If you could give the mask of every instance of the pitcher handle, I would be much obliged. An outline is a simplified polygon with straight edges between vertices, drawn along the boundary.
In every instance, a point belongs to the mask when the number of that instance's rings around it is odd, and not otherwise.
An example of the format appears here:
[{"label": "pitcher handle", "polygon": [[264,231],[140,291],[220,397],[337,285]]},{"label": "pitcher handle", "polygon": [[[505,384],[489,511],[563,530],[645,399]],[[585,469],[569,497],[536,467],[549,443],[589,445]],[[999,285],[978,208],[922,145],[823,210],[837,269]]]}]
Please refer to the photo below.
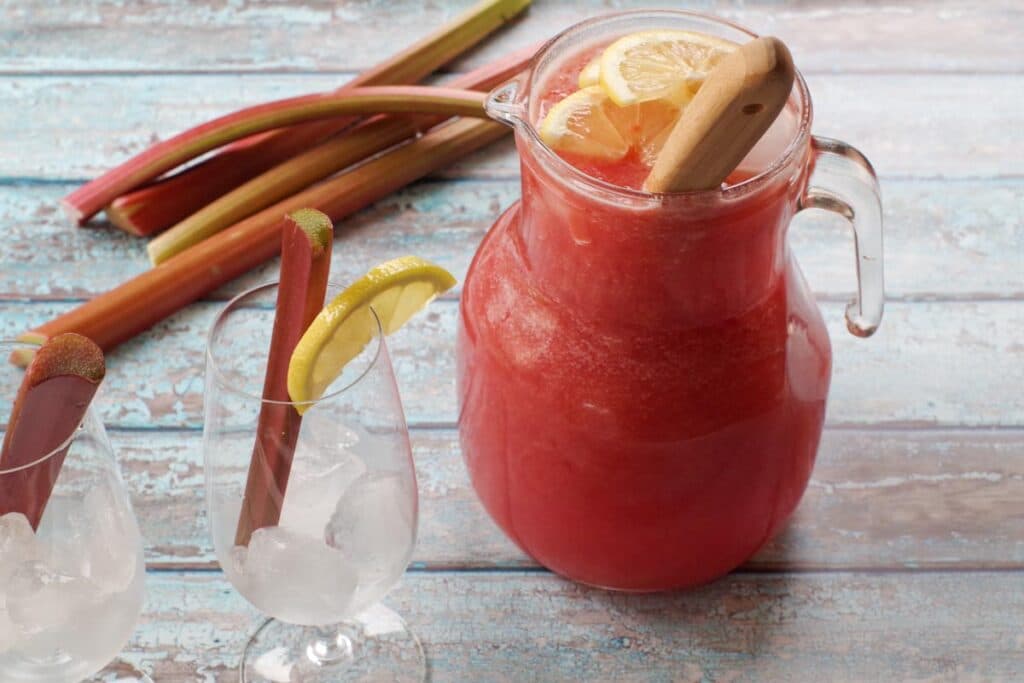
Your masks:
[{"label": "pitcher handle", "polygon": [[800,209],[817,208],[835,212],[847,219],[853,228],[857,271],[857,294],[847,306],[845,315],[849,332],[860,337],[868,337],[876,331],[881,321],[884,307],[883,246],[883,224],[879,184],[872,165],[863,154],[851,146],[838,140],[813,136],[814,168],[806,191],[800,202]]}]

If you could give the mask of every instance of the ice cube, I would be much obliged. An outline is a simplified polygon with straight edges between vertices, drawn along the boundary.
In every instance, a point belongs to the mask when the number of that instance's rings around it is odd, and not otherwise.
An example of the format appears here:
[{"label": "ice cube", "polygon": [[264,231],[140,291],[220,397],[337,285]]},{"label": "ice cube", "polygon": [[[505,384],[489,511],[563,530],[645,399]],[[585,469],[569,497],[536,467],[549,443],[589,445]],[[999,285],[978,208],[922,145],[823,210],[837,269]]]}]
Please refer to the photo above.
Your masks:
[{"label": "ice cube", "polygon": [[139,530],[123,499],[113,487],[100,485],[90,490],[85,497],[83,506],[89,529],[89,539],[86,559],[88,571],[85,575],[106,592],[119,592],[127,588],[134,578],[139,562]]},{"label": "ice cube", "polygon": [[86,576],[88,572],[90,540],[91,533],[81,497],[57,495],[50,498],[39,526],[37,536],[40,543],[40,560],[46,563],[54,572],[67,576]]},{"label": "ice cube", "polygon": [[245,546],[234,546],[230,552],[229,568],[224,568],[227,573],[241,577],[245,572],[245,565],[248,554],[248,548]]},{"label": "ice cube", "polygon": [[[66,628],[40,639],[58,643],[61,649],[74,659],[102,663],[110,660],[120,651],[135,629],[143,598],[142,576],[140,572],[128,589],[117,593],[102,593],[92,606],[88,606],[88,613],[70,623]],[[87,619],[87,626],[83,627],[83,619]]]},{"label": "ice cube", "polygon": [[354,481],[366,471],[364,463],[353,454],[335,449],[328,456],[322,449],[303,449],[297,454],[293,463],[286,492],[279,526],[310,536],[319,536],[333,514],[336,502]]},{"label": "ice cube", "polygon": [[[38,559],[39,545],[28,519],[22,513],[11,512],[0,516],[0,596],[2,596],[6,585],[17,566],[21,563]],[[0,609],[4,604],[2,597],[0,597]]]},{"label": "ice cube", "polygon": [[32,635],[61,630],[66,627],[76,628],[91,622],[91,612],[97,608],[103,597],[100,588],[86,578],[63,575],[55,572],[52,568],[41,562],[35,561],[21,564],[12,576],[8,585],[7,604],[10,619],[22,634]]},{"label": "ice cube", "polygon": [[381,597],[402,574],[408,564],[415,540],[415,494],[408,479],[395,473],[385,472],[372,472],[363,475],[351,485],[346,493],[338,502],[333,516],[325,529],[325,539],[328,545],[341,551],[357,569],[360,583],[360,602],[365,606]]},{"label": "ice cube", "polygon": [[357,581],[355,570],[342,554],[327,545],[321,540],[279,527],[261,528],[253,533],[247,550],[234,548],[229,566],[235,577],[236,587],[258,608],[283,622],[308,625],[322,625],[336,622],[348,616]]}]

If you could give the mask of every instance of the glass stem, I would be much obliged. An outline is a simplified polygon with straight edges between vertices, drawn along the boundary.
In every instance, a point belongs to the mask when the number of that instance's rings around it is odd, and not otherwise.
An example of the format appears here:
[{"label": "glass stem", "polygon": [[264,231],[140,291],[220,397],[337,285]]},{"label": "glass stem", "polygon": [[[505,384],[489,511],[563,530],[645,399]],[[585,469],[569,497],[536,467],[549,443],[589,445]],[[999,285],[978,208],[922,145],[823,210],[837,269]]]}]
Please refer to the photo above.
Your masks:
[{"label": "glass stem", "polygon": [[350,632],[348,625],[343,623],[333,626],[317,627],[315,637],[307,647],[306,652],[309,659],[320,666],[334,666],[353,661],[355,657],[355,640]]}]

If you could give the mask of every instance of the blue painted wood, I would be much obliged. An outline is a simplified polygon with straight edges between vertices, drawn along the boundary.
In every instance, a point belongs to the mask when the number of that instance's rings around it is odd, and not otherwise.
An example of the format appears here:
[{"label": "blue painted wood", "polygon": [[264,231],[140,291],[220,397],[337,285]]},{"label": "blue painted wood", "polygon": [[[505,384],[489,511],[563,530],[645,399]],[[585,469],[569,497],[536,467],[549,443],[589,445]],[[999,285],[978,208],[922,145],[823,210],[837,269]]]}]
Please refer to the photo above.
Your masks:
[{"label": "blue painted wood", "polygon": [[[883,180],[886,226],[886,294],[900,299],[988,299],[1024,296],[1024,281],[1019,276],[1024,245],[1024,180]],[[56,203],[74,184],[0,184],[0,298],[83,299],[115,286],[148,268],[143,240],[109,229],[71,230]],[[467,180],[422,182],[396,193],[339,225],[331,275],[340,282],[354,281],[370,265],[395,255],[413,253],[443,264],[462,280],[477,244],[498,213],[518,197],[518,179],[494,181]],[[798,215],[790,232],[791,244],[815,292],[829,299],[847,300],[854,289],[853,245],[845,222],[827,212],[809,212]],[[278,266],[275,261],[233,282],[209,298],[221,300],[253,285],[275,278]]]},{"label": "blue painted wood", "polygon": [[[1019,617],[1024,610],[1024,598],[1019,575],[1007,573],[958,573],[872,574],[736,575],[696,591],[664,595],[613,594],[576,585],[546,574],[509,572],[409,574],[385,601],[404,617],[423,642],[435,681],[703,681],[1014,681],[1024,669]],[[218,574],[182,575],[160,573],[148,577],[149,594],[144,619],[126,651],[127,658],[150,670],[158,681],[233,681],[244,643],[261,618]]]},{"label": "blue painted wood", "polygon": [[[1024,293],[1019,276],[1024,244],[1024,140],[1009,133],[1021,129],[1024,44],[1011,29],[1024,19],[1017,0],[970,3],[954,0],[888,6],[868,1],[703,0],[696,5],[787,39],[815,94],[817,133],[845,138],[867,152],[883,177],[889,290],[904,301],[889,306],[880,334],[865,343],[845,335],[840,302],[851,289],[852,255],[840,221],[824,216],[797,218],[792,243],[815,289],[823,295],[837,354],[828,428],[813,481],[791,527],[750,564],[759,574],[738,575],[691,594],[628,597],[585,589],[535,571],[508,571],[533,565],[488,522],[470,490],[456,445],[452,356],[455,302],[440,302],[393,339],[396,366],[410,420],[448,428],[413,430],[423,502],[422,532],[414,569],[390,600],[423,635],[436,680],[1013,680],[1024,667],[1019,624],[1024,536],[1021,520],[1024,439]],[[0,337],[10,336],[145,268],[141,243],[106,231],[79,232],[63,226],[53,207],[72,181],[99,173],[159,138],[241,105],[333,87],[466,6],[470,0],[309,3],[151,2],[28,0],[0,5],[0,267]],[[110,355],[111,373],[100,400],[139,512],[153,567],[209,568],[211,556],[202,516],[200,426],[202,339],[219,300],[277,270],[270,264]],[[377,261],[407,251],[423,254],[462,274],[484,229],[517,192],[515,155],[506,141],[365,212],[342,227],[333,272],[347,280]],[[158,681],[233,681],[240,647],[259,618],[216,572],[150,573],[147,611],[126,655],[154,670]],[[599,11],[637,6],[625,0],[538,0],[531,17],[452,68],[463,70]]]},{"label": "blue painted wood", "polygon": [[[1020,501],[1024,499],[1024,430],[985,431],[826,429],[810,485],[790,527],[746,566],[759,571],[868,568],[1007,569],[1024,567],[1024,539],[1020,532]],[[203,455],[199,431],[115,432],[110,433],[147,542],[147,559],[151,567],[216,567],[204,513]],[[417,568],[511,568],[536,566],[490,521],[471,488],[454,429],[412,430],[412,442],[420,495],[420,525],[413,565]]]},{"label": "blue painted wood", "polygon": [[[821,305],[832,339],[835,358],[827,419],[831,425],[950,426],[1024,426],[1024,347],[1018,342],[1024,335],[1024,302],[1017,301],[889,303],[880,332],[867,341],[853,337],[845,330],[842,302],[828,302]],[[200,427],[204,350],[207,328],[222,304],[201,303],[188,308],[109,354],[109,372],[97,404],[106,422],[119,427]],[[457,311],[456,301],[440,300],[388,340],[408,419],[414,424],[454,424],[456,417],[454,346]],[[10,337],[69,308],[73,304],[1,302],[0,307],[0,338]]]},{"label": "blue painted wood", "polygon": [[[295,3],[284,0],[227,4],[213,0],[150,1],[126,3],[119,0],[24,0],[0,5],[2,69],[15,72],[178,71],[363,70],[468,7],[472,0],[448,0],[424,3],[419,0],[359,0]],[[1013,29],[1024,22],[1021,6],[1016,0],[990,0],[984,3],[952,0],[882,4],[868,0],[745,0],[698,0],[683,4],[686,8],[723,16],[759,31],[780,36],[790,44],[800,68],[822,72],[915,70],[928,71],[1016,71],[1024,59],[1024,49]],[[491,41],[458,66],[480,62],[601,13],[625,9],[682,7],[676,0],[536,0],[525,21]]]},{"label": "blue painted wood", "polygon": [[[0,141],[0,177],[79,179],[95,176],[158,140],[240,107],[282,97],[337,87],[346,79],[334,74],[268,75],[211,75],[113,76],[41,76],[0,78],[0,130],[9,131]],[[1024,74],[927,74],[815,73],[807,76],[815,106],[814,132],[846,140],[864,150],[882,176],[952,178],[1024,175],[1024,138],[1006,133],[1021,128],[1024,99]],[[442,177],[516,177],[519,167],[508,140],[448,169]],[[876,103],[886,102],[884,117]]]}]

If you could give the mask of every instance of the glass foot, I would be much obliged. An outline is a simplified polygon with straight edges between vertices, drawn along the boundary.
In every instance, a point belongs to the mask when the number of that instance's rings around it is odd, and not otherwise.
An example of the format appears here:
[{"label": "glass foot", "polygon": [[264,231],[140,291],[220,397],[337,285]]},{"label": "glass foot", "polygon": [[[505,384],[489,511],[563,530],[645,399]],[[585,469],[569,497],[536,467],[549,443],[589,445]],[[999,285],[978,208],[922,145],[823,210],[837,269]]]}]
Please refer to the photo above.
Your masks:
[{"label": "glass foot", "polygon": [[378,604],[350,620],[328,627],[305,627],[286,624],[272,619],[265,622],[253,635],[246,646],[240,671],[240,682],[245,683],[335,683],[341,681],[367,681],[397,683],[421,683],[426,680],[426,661],[424,651],[418,639],[396,613]]},{"label": "glass foot", "polygon": [[151,677],[147,674],[128,662],[121,660],[115,660],[101,671],[93,676],[82,682],[85,683],[154,683]]}]

